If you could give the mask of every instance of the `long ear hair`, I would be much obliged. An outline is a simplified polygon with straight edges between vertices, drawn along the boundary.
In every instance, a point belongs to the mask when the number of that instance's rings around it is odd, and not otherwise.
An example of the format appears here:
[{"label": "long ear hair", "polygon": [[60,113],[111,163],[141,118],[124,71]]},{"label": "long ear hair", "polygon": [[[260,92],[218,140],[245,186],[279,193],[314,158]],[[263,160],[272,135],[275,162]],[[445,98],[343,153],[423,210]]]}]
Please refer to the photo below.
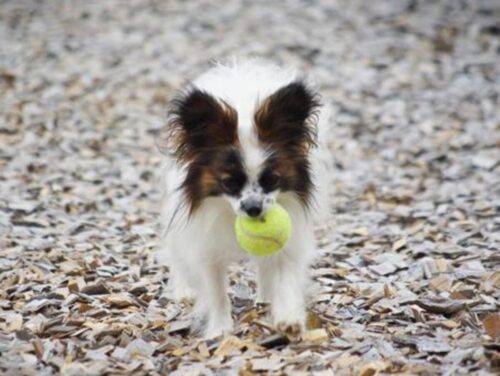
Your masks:
[{"label": "long ear hair", "polygon": [[188,161],[193,159],[197,154],[205,149],[231,145],[237,143],[237,112],[225,102],[218,100],[208,93],[192,86],[187,92],[183,93],[173,100],[170,105],[167,124],[161,135],[159,145],[160,151],[173,155],[180,161]]},{"label": "long ear hair", "polygon": [[308,151],[310,147],[316,145],[316,127],[318,111],[320,107],[320,103],[319,96],[306,86],[306,84],[300,81],[295,81],[283,87],[266,99],[257,110],[255,114],[255,121],[259,139],[262,143],[270,145],[276,148],[284,148],[304,154]]}]

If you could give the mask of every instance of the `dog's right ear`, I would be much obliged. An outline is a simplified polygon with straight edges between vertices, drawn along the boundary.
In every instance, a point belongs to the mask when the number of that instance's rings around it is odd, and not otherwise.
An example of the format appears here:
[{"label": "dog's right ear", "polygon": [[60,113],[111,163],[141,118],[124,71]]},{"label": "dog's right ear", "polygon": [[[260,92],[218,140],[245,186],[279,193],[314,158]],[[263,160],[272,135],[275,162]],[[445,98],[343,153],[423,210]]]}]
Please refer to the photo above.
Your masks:
[{"label": "dog's right ear", "polygon": [[192,160],[196,155],[205,150],[236,144],[238,139],[237,132],[237,112],[228,104],[197,88],[192,88],[172,101],[169,112],[168,121],[160,140],[159,147],[161,151],[175,155],[179,160],[186,161]]}]

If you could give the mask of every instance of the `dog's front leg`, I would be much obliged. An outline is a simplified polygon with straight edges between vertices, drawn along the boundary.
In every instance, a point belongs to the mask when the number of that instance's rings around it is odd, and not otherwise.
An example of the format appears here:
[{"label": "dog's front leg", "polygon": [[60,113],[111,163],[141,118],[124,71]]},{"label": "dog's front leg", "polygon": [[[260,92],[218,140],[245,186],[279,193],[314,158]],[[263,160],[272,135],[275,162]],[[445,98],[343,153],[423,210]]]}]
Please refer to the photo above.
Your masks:
[{"label": "dog's front leg", "polygon": [[231,315],[231,304],[226,289],[226,266],[221,263],[210,262],[203,263],[203,267],[198,272],[198,291],[196,305],[196,309],[199,315],[206,318],[206,327],[204,332],[205,338],[210,338],[229,333],[233,328],[233,321]]},{"label": "dog's front leg", "polygon": [[260,291],[266,291],[266,297],[269,297],[271,305],[271,315],[276,326],[279,330],[291,335],[296,335],[305,329],[306,316],[305,297],[306,289],[308,281],[308,265],[307,258],[302,253],[307,252],[310,250],[294,249],[293,247],[300,247],[304,245],[291,243],[286,249],[275,255],[257,260],[259,270],[258,275],[259,277]]}]

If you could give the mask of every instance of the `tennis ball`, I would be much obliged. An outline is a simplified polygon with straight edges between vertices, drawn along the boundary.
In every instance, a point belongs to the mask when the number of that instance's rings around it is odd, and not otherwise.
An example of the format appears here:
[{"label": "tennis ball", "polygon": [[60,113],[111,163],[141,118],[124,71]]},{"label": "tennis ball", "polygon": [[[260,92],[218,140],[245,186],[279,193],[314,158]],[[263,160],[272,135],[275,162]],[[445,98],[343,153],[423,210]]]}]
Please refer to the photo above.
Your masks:
[{"label": "tennis ball", "polygon": [[235,227],[235,231],[237,239],[241,247],[249,253],[258,256],[268,256],[277,252],[283,248],[287,242],[290,236],[292,226],[290,217],[287,211],[281,205],[277,204],[267,211],[265,217],[259,218],[251,218],[240,216],[236,218]]}]

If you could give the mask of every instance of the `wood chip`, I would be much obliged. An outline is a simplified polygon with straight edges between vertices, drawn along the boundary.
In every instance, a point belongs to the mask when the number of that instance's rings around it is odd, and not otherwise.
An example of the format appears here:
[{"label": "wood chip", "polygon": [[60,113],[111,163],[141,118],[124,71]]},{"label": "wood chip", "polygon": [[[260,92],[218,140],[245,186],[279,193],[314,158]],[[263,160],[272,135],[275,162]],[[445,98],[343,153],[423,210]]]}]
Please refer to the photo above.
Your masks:
[{"label": "wood chip", "polygon": [[372,376],[377,375],[385,370],[389,367],[389,363],[379,360],[381,361],[376,361],[363,365],[359,372],[359,376]]},{"label": "wood chip", "polygon": [[99,283],[95,284],[91,284],[84,287],[79,291],[81,292],[88,295],[96,295],[109,294],[110,292],[108,288],[106,287],[104,283]]},{"label": "wood chip", "polygon": [[467,306],[466,302],[461,301],[443,300],[438,301],[427,299],[420,299],[415,302],[415,304],[429,312],[450,315],[456,313],[462,310]]},{"label": "wood chip", "polygon": [[127,294],[123,293],[119,294],[113,294],[108,296],[103,300],[109,304],[116,307],[120,308],[124,308],[135,304],[135,303],[131,297]]},{"label": "wood chip", "polygon": [[[137,1],[130,2],[108,1],[43,1],[1,1],[0,17],[0,375],[218,375],[223,374],[344,375],[409,374],[413,375],[496,374],[500,365],[498,305],[500,298],[500,243],[498,60],[498,0],[397,1],[381,0],[360,5],[360,1],[237,1],[220,8],[207,1]],[[296,322],[303,313],[255,301],[260,280],[252,262],[230,262],[225,279],[233,323],[232,338],[204,338],[206,318],[195,299],[173,300],[172,269],[161,250],[168,244],[160,230],[162,185],[175,183],[165,153],[155,145],[164,138],[171,100],[208,67],[213,58],[225,61],[227,50],[242,55],[261,54],[263,59],[301,68],[298,76],[314,76],[323,105],[310,122],[318,121],[318,148],[311,149],[311,168],[326,167],[312,176],[317,193],[307,220],[314,224],[315,238],[307,246],[316,250],[307,271],[313,278],[306,290],[308,314],[301,340],[296,326],[275,325],[273,313]],[[252,123],[251,105],[243,115],[235,95],[225,94],[238,111],[240,123]],[[276,292],[285,278],[275,266],[271,288]],[[291,304],[292,290],[278,294],[282,305]],[[216,234],[222,248],[232,229]],[[181,204],[170,231],[183,220]],[[263,85],[272,91],[266,76],[249,86]],[[295,223],[293,235],[301,236],[302,224]],[[291,337],[276,332],[293,328]],[[243,94],[249,85],[238,85],[237,92]],[[280,87],[279,73],[270,78]],[[209,215],[208,231],[217,217]],[[274,263],[276,258],[256,261]],[[166,171],[167,180],[157,178]]]},{"label": "wood chip", "polygon": [[329,338],[328,333],[325,329],[321,328],[322,329],[317,329],[309,330],[302,334],[302,340],[308,342],[322,342],[328,339]]},{"label": "wood chip", "polygon": [[285,346],[289,344],[290,340],[287,336],[280,333],[277,333],[263,339],[259,342],[259,345],[267,349],[268,349]]},{"label": "wood chip", "polygon": [[453,281],[451,277],[447,275],[439,275],[431,280],[429,283],[430,287],[434,290],[438,292],[448,291],[452,288]]},{"label": "wood chip", "polygon": [[383,276],[393,274],[397,269],[393,263],[387,261],[383,263],[378,265],[370,266],[370,269],[376,273]]},{"label": "wood chip", "polygon": [[494,339],[500,337],[500,314],[498,313],[493,313],[488,315],[484,318],[482,322],[485,330],[488,335]]},{"label": "wood chip", "polygon": [[230,354],[239,353],[242,348],[246,346],[245,345],[241,340],[234,336],[228,336],[223,339],[220,344],[217,348],[214,353],[215,356],[219,356],[223,357],[228,355]]}]

